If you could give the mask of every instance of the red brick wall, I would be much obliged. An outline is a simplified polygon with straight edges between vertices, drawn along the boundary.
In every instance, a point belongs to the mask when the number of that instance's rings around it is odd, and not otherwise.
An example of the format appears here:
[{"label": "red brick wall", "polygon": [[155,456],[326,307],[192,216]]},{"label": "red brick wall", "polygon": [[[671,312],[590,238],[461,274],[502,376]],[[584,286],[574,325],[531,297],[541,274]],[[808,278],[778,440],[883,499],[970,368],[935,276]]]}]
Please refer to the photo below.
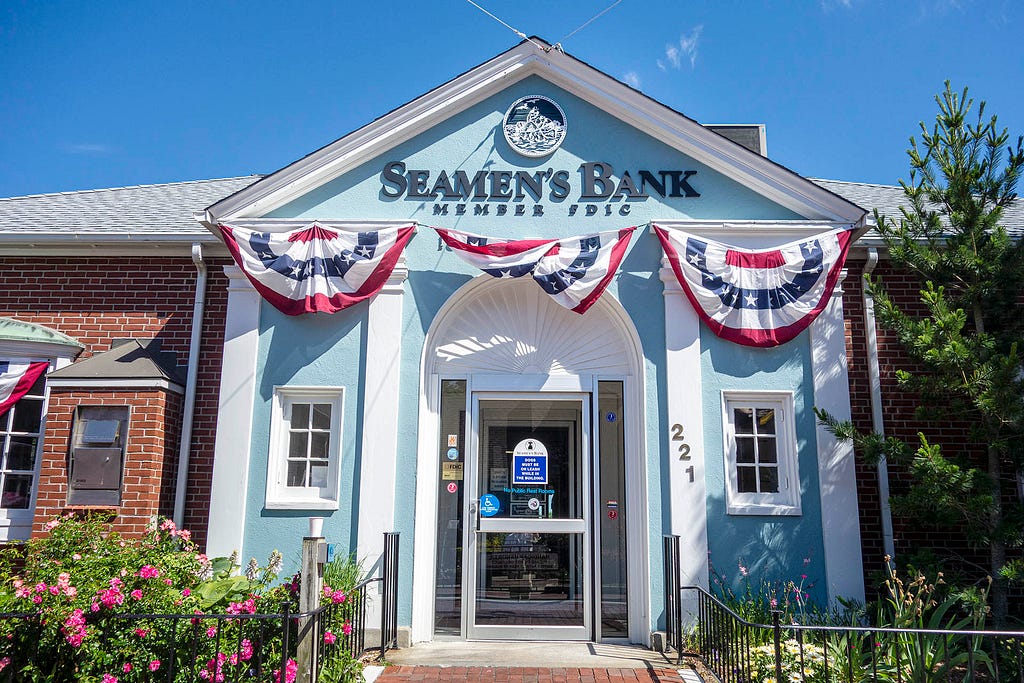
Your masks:
[{"label": "red brick wall", "polygon": [[[915,409],[919,404],[917,397],[900,390],[896,383],[895,372],[899,369],[914,369],[902,348],[892,333],[879,326],[877,332],[884,427],[887,435],[897,437],[916,446],[919,432],[924,432],[930,441],[941,443],[945,453],[963,452],[972,457],[983,458],[983,451],[969,441],[969,423],[947,419],[923,422],[915,416]],[[848,263],[850,276],[843,282],[853,422],[861,431],[870,431],[872,426],[862,295],[864,262],[851,259]],[[965,536],[894,515],[893,521],[895,551],[898,559],[905,560],[919,550],[934,550],[939,557],[958,557],[979,567],[988,567],[987,554],[970,545]],[[863,462],[858,453],[857,469],[863,556],[869,587],[872,572],[882,572],[884,552],[881,529],[877,469]],[[881,278],[887,291],[904,310],[916,314],[924,312],[919,300],[920,283],[912,274],[896,270],[890,263],[882,259],[873,274]],[[890,494],[905,492],[911,480],[908,472],[889,463]],[[975,570],[971,579],[981,576]]]},{"label": "red brick wall", "polygon": [[101,390],[51,388],[33,531],[34,536],[45,533],[45,522],[68,512],[83,512],[91,508],[67,506],[69,459],[69,448],[76,407],[80,405],[131,406],[122,478],[121,505],[112,509],[116,514],[114,529],[127,536],[141,536],[156,515],[170,516],[172,510],[182,403],[181,395],[159,389],[135,390],[131,389]]},{"label": "red brick wall", "polygon": [[[164,350],[177,352],[180,365],[187,362],[196,274],[191,258],[101,257],[88,258],[58,257],[32,258],[0,256],[0,315],[50,327],[81,341],[86,347],[81,359],[109,349],[114,338],[160,338]],[[221,269],[229,259],[208,260],[209,274],[200,358],[186,506],[185,524],[201,545],[205,540],[209,504],[227,292],[227,280]]]}]

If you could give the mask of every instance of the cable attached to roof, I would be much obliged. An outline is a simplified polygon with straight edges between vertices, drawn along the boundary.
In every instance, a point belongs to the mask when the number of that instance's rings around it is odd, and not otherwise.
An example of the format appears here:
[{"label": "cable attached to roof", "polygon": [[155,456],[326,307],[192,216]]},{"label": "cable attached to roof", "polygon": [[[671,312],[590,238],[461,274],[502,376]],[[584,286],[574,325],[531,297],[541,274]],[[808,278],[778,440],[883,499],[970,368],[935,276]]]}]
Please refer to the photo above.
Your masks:
[{"label": "cable attached to roof", "polygon": [[515,28],[501,19],[472,0],[465,0],[488,16],[515,33],[519,37],[530,42],[539,49],[546,53],[553,50],[565,53],[561,45],[564,41],[578,33],[622,2],[622,0],[616,0],[610,5],[575,29],[565,36],[559,41],[552,45],[547,47],[538,43],[530,38],[523,32]]}]

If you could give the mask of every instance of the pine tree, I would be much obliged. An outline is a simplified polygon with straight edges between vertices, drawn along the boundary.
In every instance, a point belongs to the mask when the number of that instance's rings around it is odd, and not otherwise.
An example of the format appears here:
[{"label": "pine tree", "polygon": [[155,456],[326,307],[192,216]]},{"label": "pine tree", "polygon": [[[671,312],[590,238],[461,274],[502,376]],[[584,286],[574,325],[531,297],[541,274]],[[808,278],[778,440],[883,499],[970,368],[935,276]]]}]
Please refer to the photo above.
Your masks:
[{"label": "pine tree", "polygon": [[[876,214],[878,229],[894,265],[919,276],[921,309],[905,310],[887,292],[884,281],[876,279],[866,283],[874,297],[880,324],[893,332],[906,351],[911,364],[897,372],[898,385],[919,397],[918,415],[924,427],[914,443],[857,432],[850,423],[839,423],[823,412],[818,416],[838,437],[851,439],[869,462],[883,457],[913,474],[908,491],[892,498],[894,513],[965,533],[969,541],[987,549],[993,617],[998,627],[1006,623],[1008,582],[1024,577],[1024,562],[1007,559],[1007,549],[1024,545],[1024,507],[1013,489],[1024,464],[1024,369],[1019,347],[1024,333],[1024,239],[1010,237],[1001,222],[1005,208],[1016,200],[1016,185],[1024,166],[1022,138],[1010,145],[1008,131],[998,129],[996,116],[986,120],[982,102],[971,119],[972,101],[965,90],[955,93],[947,80],[944,92],[935,98],[939,109],[932,129],[921,123],[920,141],[910,138],[910,180],[901,183],[907,202],[896,219]],[[927,430],[950,418],[970,424],[969,443],[940,443]]]}]

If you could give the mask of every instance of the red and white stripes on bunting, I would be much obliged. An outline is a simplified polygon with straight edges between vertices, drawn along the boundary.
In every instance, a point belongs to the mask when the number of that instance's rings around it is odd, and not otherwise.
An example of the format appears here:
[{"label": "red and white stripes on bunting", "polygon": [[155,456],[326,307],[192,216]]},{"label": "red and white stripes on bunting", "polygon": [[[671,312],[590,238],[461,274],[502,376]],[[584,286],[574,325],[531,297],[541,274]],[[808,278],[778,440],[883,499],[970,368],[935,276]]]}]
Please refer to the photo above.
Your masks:
[{"label": "red and white stripes on bunting", "polygon": [[287,232],[264,232],[220,224],[219,228],[235,261],[260,294],[277,309],[288,315],[316,312],[333,313],[347,308],[376,294],[388,280],[405,246],[414,232],[414,226],[388,227],[365,231],[355,231],[327,226],[315,222],[302,228]]},{"label": "red and white stripes on bunting", "polygon": [[35,383],[47,370],[50,364],[46,361],[34,361],[19,359],[0,360],[0,416],[4,415],[19,400],[26,395]]},{"label": "red and white stripes on bunting", "polygon": [[[847,226],[771,249],[755,250],[737,248],[679,230],[652,225],[682,289],[700,317],[716,335],[739,344],[757,347],[773,347],[791,340],[809,325],[827,304],[839,278],[853,234]],[[272,233],[224,225],[218,226],[236,263],[266,300],[287,315],[340,311],[376,294],[387,281],[415,228],[414,224],[357,231],[314,223],[290,232]],[[561,306],[582,314],[598,300],[616,273],[636,227],[559,239],[507,240],[434,227],[442,240],[463,260],[495,278],[512,279],[528,275]]]},{"label": "red and white stripes on bunting", "polygon": [[673,270],[684,292],[700,317],[716,335],[739,344],[758,347],[773,347],[789,341],[810,325],[826,306],[840,276],[852,237],[851,228],[837,229],[772,249],[760,251],[736,248],[678,230],[653,225]]},{"label": "red and white stripes on bunting", "polygon": [[627,248],[635,227],[620,230],[559,239],[512,240],[498,239],[434,227],[442,240],[463,260],[493,277],[508,279],[531,275],[535,282],[561,306],[582,314],[598,300],[614,276]]}]

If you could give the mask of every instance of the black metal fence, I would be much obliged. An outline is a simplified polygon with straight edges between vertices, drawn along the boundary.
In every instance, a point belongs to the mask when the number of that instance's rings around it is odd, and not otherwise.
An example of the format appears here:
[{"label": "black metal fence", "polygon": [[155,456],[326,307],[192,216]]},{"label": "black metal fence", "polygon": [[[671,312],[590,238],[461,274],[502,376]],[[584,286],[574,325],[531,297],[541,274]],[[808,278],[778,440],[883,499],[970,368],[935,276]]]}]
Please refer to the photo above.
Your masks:
[{"label": "black metal fence", "polygon": [[[254,681],[270,683],[286,683],[301,666],[296,660],[299,641],[308,637],[313,644],[314,659],[309,664],[309,681],[352,679],[340,668],[374,650],[382,659],[387,649],[397,646],[398,533],[387,533],[381,575],[363,580],[341,602],[329,604],[307,613],[292,612],[287,601],[276,614],[120,614],[82,613],[81,631],[89,634],[76,644],[69,636],[77,627],[45,622],[39,613],[0,613],[0,622],[11,637],[0,639],[0,682],[15,683],[24,680],[22,670],[29,661],[44,669],[44,679],[53,683],[80,681],[84,671],[98,680],[101,674],[90,670],[96,668],[98,657],[103,659],[104,670],[121,682],[192,683]],[[367,647],[367,631],[377,625],[368,623],[369,602],[380,602],[380,640]]]},{"label": "black metal fence", "polygon": [[889,628],[862,626],[841,627],[782,623],[779,612],[774,612],[772,625],[748,622],[700,586],[679,586],[678,539],[665,538],[667,642],[681,658],[686,650],[698,655],[723,683],[816,683],[882,681],[887,683],[1024,682],[1024,632],[980,630],[948,630]]}]

